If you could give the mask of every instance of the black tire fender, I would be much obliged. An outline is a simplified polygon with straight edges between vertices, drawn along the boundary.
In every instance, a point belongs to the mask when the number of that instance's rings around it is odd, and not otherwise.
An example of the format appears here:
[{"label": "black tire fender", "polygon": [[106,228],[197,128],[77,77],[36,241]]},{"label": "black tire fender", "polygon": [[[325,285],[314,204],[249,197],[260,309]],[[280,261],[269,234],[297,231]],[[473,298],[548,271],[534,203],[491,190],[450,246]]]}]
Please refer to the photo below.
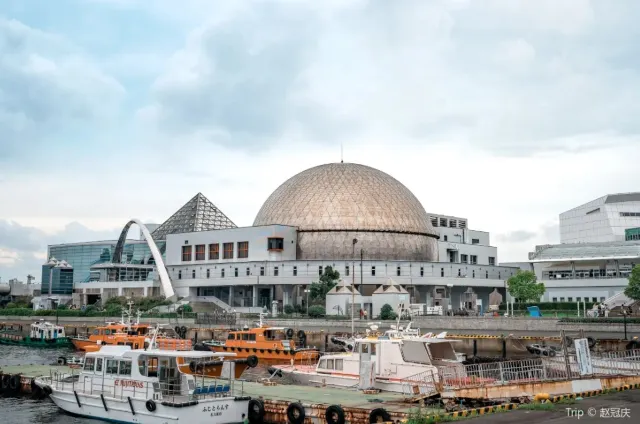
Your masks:
[{"label": "black tire fender", "polygon": [[248,367],[250,368],[254,368],[258,365],[259,361],[258,357],[255,355],[251,355],[247,357],[246,362]]},{"label": "black tire fender", "polygon": [[149,412],[154,412],[156,409],[156,404],[153,400],[149,399],[151,400],[147,400],[145,404],[146,408]]},{"label": "black tire fender", "polygon": [[377,408],[373,410],[372,410],[369,416],[369,423],[374,423],[387,422],[391,421],[391,418],[388,412],[383,408]]},{"label": "black tire fender", "polygon": [[595,347],[596,344],[596,340],[592,337],[587,337],[588,344],[589,348],[591,348]]},{"label": "black tire fender", "polygon": [[303,330],[299,330],[297,333],[297,335],[299,339],[306,338],[306,335],[304,331]]},{"label": "black tire fender", "polygon": [[248,404],[248,409],[247,413],[248,415],[248,419],[251,424],[262,424],[264,421],[264,413],[265,415],[264,403],[259,399],[251,399]]},{"label": "black tire fender", "polygon": [[341,406],[337,405],[330,405],[326,410],[325,414],[327,415],[325,420],[327,424],[346,424],[345,413]]},{"label": "black tire fender", "polygon": [[548,353],[550,357],[555,357],[557,354],[555,350],[551,349]]},{"label": "black tire fender", "polygon": [[305,409],[303,405],[298,402],[295,402],[288,405],[286,412],[287,417],[290,424],[303,424],[305,420]]},{"label": "black tire fender", "polygon": [[67,361],[66,358],[61,356],[57,360],[57,364],[62,366],[67,365]]},{"label": "black tire fender", "polygon": [[293,338],[294,334],[295,334],[293,329],[291,328],[287,328],[285,332],[286,335],[289,339]]},{"label": "black tire fender", "polygon": [[193,373],[195,373],[197,368],[196,368],[197,366],[195,361],[191,361],[189,364],[189,370]]},{"label": "black tire fender", "polygon": [[16,392],[20,391],[21,387],[21,376],[17,374],[10,376],[9,385],[9,387],[11,391]]},{"label": "black tire fender", "polygon": [[5,390],[9,389],[10,380],[11,376],[8,374],[4,374],[1,379],[0,386],[3,390]]}]

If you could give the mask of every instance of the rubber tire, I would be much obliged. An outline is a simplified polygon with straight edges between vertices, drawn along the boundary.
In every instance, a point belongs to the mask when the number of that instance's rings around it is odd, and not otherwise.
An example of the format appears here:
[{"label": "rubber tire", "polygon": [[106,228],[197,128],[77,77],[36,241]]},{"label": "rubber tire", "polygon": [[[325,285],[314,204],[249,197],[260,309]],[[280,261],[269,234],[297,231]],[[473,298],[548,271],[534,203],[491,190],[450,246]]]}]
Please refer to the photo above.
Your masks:
[{"label": "rubber tire", "polygon": [[[330,405],[325,412],[326,416],[325,420],[327,424],[346,424],[345,413],[341,406],[337,405]],[[337,416],[335,420],[333,418],[334,413]]]},{"label": "rubber tire", "polygon": [[57,360],[58,365],[62,366],[67,365],[67,361],[66,358],[61,356]]},{"label": "rubber tire", "polygon": [[[289,424],[304,424],[305,418],[305,411],[304,406],[297,402],[295,402],[288,405],[286,412]],[[296,417],[295,413],[296,409],[298,412],[298,416]]]},{"label": "rubber tire", "polygon": [[190,372],[195,373],[196,371],[196,363],[195,361],[191,361],[189,364],[189,368]]},{"label": "rubber tire", "polygon": [[291,328],[287,328],[285,332],[287,338],[289,339],[293,338],[293,337],[295,333],[293,329]]},{"label": "rubber tire", "polygon": [[373,410],[372,410],[369,416],[369,423],[372,423],[387,422],[391,421],[391,418],[388,412],[383,408],[377,408]]},{"label": "rubber tire", "polygon": [[303,337],[299,338],[300,345],[303,347],[307,345],[306,344],[307,338],[305,334]]},{"label": "rubber tire", "polygon": [[542,355],[545,356],[549,356],[549,350],[546,349],[542,351]]},{"label": "rubber tire", "polygon": [[145,405],[147,410],[150,412],[154,412],[156,409],[156,404],[153,400],[149,399],[151,400],[147,400]]},{"label": "rubber tire", "polygon": [[248,419],[251,424],[262,424],[264,421],[264,415],[265,413],[264,404],[261,400],[257,399],[251,399],[248,404],[248,408],[247,413]]},{"label": "rubber tire", "polygon": [[555,350],[551,349],[548,353],[550,357],[555,357],[557,354]]},{"label": "rubber tire", "polygon": [[20,375],[16,374],[10,377],[9,384],[9,388],[12,392],[16,393],[20,392],[21,388],[21,379]]},{"label": "rubber tire", "polygon": [[10,381],[11,377],[9,374],[3,374],[2,377],[0,384],[3,391],[7,391],[9,388]]},{"label": "rubber tire", "polygon": [[536,355],[540,355],[541,354],[541,350],[536,348],[537,349],[533,349],[533,353]]},{"label": "rubber tire", "polygon": [[588,344],[589,348],[591,348],[595,347],[596,344],[596,340],[592,337],[587,337]]},{"label": "rubber tire", "polygon": [[306,335],[304,331],[303,330],[299,330],[297,333],[297,336],[299,339],[306,338]]},{"label": "rubber tire", "polygon": [[258,357],[255,355],[251,355],[246,358],[246,362],[249,368],[254,368],[258,365],[259,361]]},{"label": "rubber tire", "polygon": [[640,342],[636,341],[638,340],[632,340],[634,341],[630,341],[626,346],[626,350],[629,350],[640,349]]}]

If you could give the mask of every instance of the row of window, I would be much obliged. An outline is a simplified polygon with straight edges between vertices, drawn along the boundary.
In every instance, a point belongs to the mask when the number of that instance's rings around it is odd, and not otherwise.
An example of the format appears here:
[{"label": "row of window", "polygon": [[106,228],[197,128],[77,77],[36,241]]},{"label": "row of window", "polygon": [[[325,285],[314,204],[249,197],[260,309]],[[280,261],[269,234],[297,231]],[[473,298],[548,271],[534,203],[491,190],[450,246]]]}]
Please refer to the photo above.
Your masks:
[{"label": "row of window", "polygon": [[[476,245],[479,244],[479,239],[472,238],[472,244]],[[443,237],[443,241],[448,241],[448,235],[444,235]],[[458,236],[460,235],[455,235]],[[459,241],[461,241],[460,239]]]},{"label": "row of window", "polygon": [[[565,297],[560,297],[559,302],[566,302],[564,301],[570,302],[574,302],[573,297],[567,297],[565,301]],[[586,302],[590,302],[589,298],[590,297],[583,297],[585,298],[580,297],[576,297],[576,302],[580,302],[584,301]],[[598,302],[598,298],[596,297],[591,297],[591,302]],[[551,302],[558,302],[558,297],[553,297]],[[605,297],[600,297],[600,302],[604,302],[605,301]]]},{"label": "row of window", "polygon": [[[105,368],[104,373],[108,374],[130,376],[131,374],[131,361],[118,360],[112,359],[107,359]],[[99,373],[103,372],[103,358],[86,357],[84,363],[84,371],[91,371]]]},{"label": "row of window", "polygon": [[640,212],[621,212],[619,213],[621,217],[640,217]]},{"label": "row of window", "polygon": [[[213,243],[208,245],[208,260],[220,260],[220,243]],[[246,241],[237,243],[237,258],[242,259],[248,258],[249,250],[249,243]],[[203,244],[195,245],[195,261],[203,261],[207,259],[206,254],[207,248],[206,250],[207,245]],[[234,259],[234,243],[232,242],[222,244],[223,250],[223,259]],[[182,247],[182,262],[191,262],[192,258],[193,246],[187,245]]]},{"label": "row of window", "polygon": [[[182,246],[182,262],[191,262],[193,257],[193,252],[195,251],[195,261],[216,260],[220,260],[220,243],[214,243],[208,244],[208,249],[206,244],[201,244],[195,245],[195,249],[190,245],[185,241],[186,246]],[[249,241],[236,242],[229,242],[222,243],[222,260],[234,259],[234,244],[236,244],[235,255],[238,259],[245,259],[249,257]],[[283,238],[277,237],[267,238],[267,249],[273,251],[280,251],[284,249],[284,242]]]},{"label": "row of window", "polygon": [[431,222],[433,227],[442,227],[457,228],[466,229],[466,220],[459,220],[451,218],[451,219],[440,217],[431,217]]},{"label": "row of window", "polygon": [[640,233],[636,233],[634,234],[626,234],[625,239],[625,241],[635,241],[640,240]]},{"label": "row of window", "polygon": [[[240,277],[240,269],[236,267],[232,269],[234,277]],[[279,266],[273,266],[273,276],[275,277],[279,276]],[[294,277],[298,275],[298,266],[292,266],[292,274]],[[371,266],[370,273],[371,276],[376,276],[376,266]],[[398,266],[396,269],[396,276],[402,276],[402,267]],[[251,267],[245,267],[245,276],[251,276]],[[220,277],[226,277],[226,268],[220,268]],[[324,268],[321,264],[318,268],[318,276],[322,276]],[[345,267],[345,276],[350,276],[350,268],[347,264]],[[265,276],[265,267],[261,265],[259,276]],[[457,277],[465,277],[467,276],[462,274],[462,269],[458,268]],[[211,278],[212,274],[209,268],[206,271],[206,279]],[[178,269],[178,279],[183,279],[183,271]],[[196,271],[194,268],[191,272],[191,278],[196,279]],[[424,267],[420,267],[420,276],[424,278]],[[445,277],[445,268],[441,268],[441,277]],[[485,278],[489,279],[489,271],[485,269]],[[472,272],[472,278],[476,278],[476,271],[475,268]],[[498,279],[501,279],[501,272],[498,272]],[[477,275],[481,276],[481,270]],[[188,271],[185,271],[185,278],[186,276]]]}]

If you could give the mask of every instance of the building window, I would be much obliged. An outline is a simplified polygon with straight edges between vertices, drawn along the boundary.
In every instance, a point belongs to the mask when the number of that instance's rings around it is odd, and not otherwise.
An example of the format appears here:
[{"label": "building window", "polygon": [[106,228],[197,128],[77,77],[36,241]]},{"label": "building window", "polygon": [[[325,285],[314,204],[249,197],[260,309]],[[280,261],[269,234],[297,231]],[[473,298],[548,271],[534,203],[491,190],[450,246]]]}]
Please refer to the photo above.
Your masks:
[{"label": "building window", "polygon": [[477,264],[477,255],[470,255],[470,263],[473,264]]},{"label": "building window", "polygon": [[568,297],[568,302],[573,302],[573,298],[572,297]]},{"label": "building window", "polygon": [[209,260],[218,260],[219,258],[219,244],[217,243],[213,244],[209,244]]},{"label": "building window", "polygon": [[499,272],[498,275],[498,279],[501,279],[501,272]]},{"label": "building window", "polygon": [[206,272],[206,278],[210,278],[210,269],[207,269]]},{"label": "building window", "polygon": [[464,229],[466,228],[466,221],[462,220],[460,220],[458,224],[459,228]]},{"label": "building window", "polygon": [[475,270],[473,270],[472,273],[472,278],[475,278]]},{"label": "building window", "polygon": [[433,227],[438,227],[438,218],[436,217],[431,217],[431,222]]},{"label": "building window", "polygon": [[182,246],[182,261],[185,262],[191,261],[192,251],[192,246]]},{"label": "building window", "polygon": [[239,273],[238,272],[238,268],[234,268],[234,276],[237,277],[238,277]]},{"label": "building window", "polygon": [[182,279],[182,272],[181,269],[178,273],[178,279]]},{"label": "building window", "polygon": [[345,268],[345,276],[349,276],[350,274],[350,269],[349,265],[346,265]]},{"label": "building window", "polygon": [[265,274],[265,267],[263,266],[261,267],[260,268],[260,276],[264,276]]},{"label": "building window", "polygon": [[268,238],[268,250],[283,250],[284,246],[284,242],[283,238]]},{"label": "building window", "polygon": [[597,297],[592,297],[592,302],[596,303],[597,301]]},{"label": "building window", "polygon": [[457,220],[453,219],[450,219],[449,222],[449,227],[452,228],[456,228],[457,224]]},{"label": "building window", "polygon": [[234,243],[224,243],[223,246],[223,259],[233,259],[233,247]]},{"label": "building window", "polygon": [[565,297],[560,297],[560,302],[565,302]]},{"label": "building window", "polygon": [[225,269],[223,268],[221,268],[221,277],[224,278],[225,276]]},{"label": "building window", "polygon": [[472,239],[472,244],[479,244],[479,239]]},{"label": "building window", "polygon": [[246,269],[246,276],[250,276],[250,269],[248,266]]},{"label": "building window", "polygon": [[375,276],[375,272],[376,272],[375,266],[372,266],[371,269],[371,276]]},{"label": "building window", "polygon": [[640,212],[620,212],[620,217],[640,217]]},{"label": "building window", "polygon": [[444,277],[444,268],[441,268],[441,277]]},{"label": "building window", "polygon": [[319,266],[318,272],[319,276],[322,276],[323,272],[323,270],[322,266]]},{"label": "building window", "polygon": [[448,235],[444,235],[444,241],[448,241]]},{"label": "building window", "polygon": [[439,221],[440,226],[443,227],[447,227],[447,219],[445,218],[440,218]]},{"label": "building window", "polygon": [[201,261],[205,260],[205,245],[203,244],[199,245],[196,245],[195,248],[195,260],[197,261]]},{"label": "building window", "polygon": [[192,270],[192,279],[195,279],[196,277],[196,270],[194,270],[196,269]]},{"label": "building window", "polygon": [[488,260],[489,265],[494,266],[495,266],[495,257],[489,257]]},{"label": "building window", "polygon": [[600,297],[600,302],[604,302],[605,301],[605,297]]},{"label": "building window", "polygon": [[293,276],[297,276],[297,266],[293,266]]},{"label": "building window", "polygon": [[398,266],[396,272],[397,276],[401,276],[401,268],[402,267]]},{"label": "building window", "polygon": [[458,277],[461,277],[461,269],[458,269]]},{"label": "building window", "polygon": [[489,277],[489,273],[490,272],[486,271],[486,279],[490,278]]},{"label": "building window", "polygon": [[238,253],[237,257],[240,258],[248,258],[249,247],[249,243],[247,241],[243,242],[238,242]]},{"label": "building window", "polygon": [[577,302],[581,302],[581,297],[578,297],[576,298]]},{"label": "building window", "polygon": [[274,276],[276,276],[276,278],[279,274],[279,269],[276,265],[274,268]]},{"label": "building window", "polygon": [[557,297],[553,297],[552,300],[552,302],[557,302]]},{"label": "building window", "polygon": [[424,275],[424,267],[420,267],[420,276],[423,277]]},{"label": "building window", "polygon": [[468,255],[466,254],[461,254],[461,263],[468,263]]}]

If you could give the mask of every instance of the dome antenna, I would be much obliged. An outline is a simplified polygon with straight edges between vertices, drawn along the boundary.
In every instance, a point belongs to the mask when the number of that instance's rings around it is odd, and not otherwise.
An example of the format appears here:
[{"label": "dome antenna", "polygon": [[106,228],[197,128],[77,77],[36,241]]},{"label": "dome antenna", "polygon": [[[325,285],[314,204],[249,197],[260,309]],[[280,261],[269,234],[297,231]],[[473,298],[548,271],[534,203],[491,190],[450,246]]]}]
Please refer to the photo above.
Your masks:
[{"label": "dome antenna", "polygon": [[345,163],[343,161],[343,144],[341,141],[341,163]]}]

